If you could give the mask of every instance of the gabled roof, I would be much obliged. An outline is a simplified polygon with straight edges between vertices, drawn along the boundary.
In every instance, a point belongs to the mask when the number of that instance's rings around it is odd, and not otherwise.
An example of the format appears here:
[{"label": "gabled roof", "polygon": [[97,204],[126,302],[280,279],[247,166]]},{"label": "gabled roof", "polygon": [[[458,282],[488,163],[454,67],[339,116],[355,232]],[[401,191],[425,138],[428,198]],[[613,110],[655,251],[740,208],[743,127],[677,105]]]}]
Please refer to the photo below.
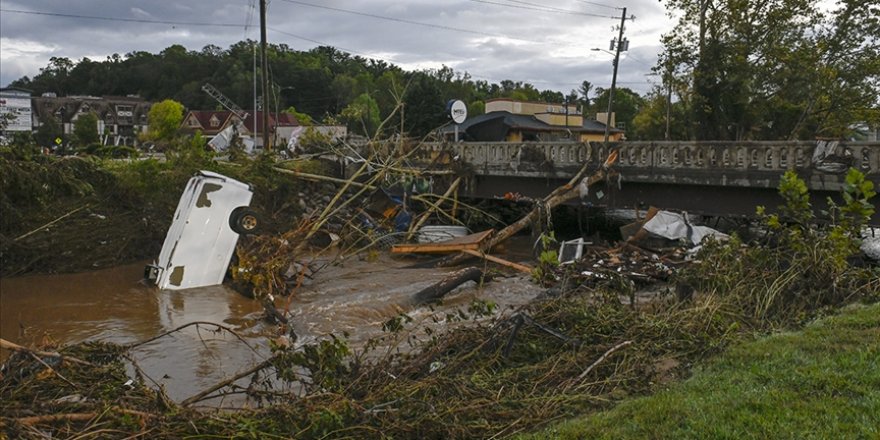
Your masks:
[{"label": "gabled roof", "polygon": [[[185,116],[181,125],[181,129],[193,129],[185,123],[191,117],[195,117],[202,129],[206,133],[211,133],[218,132],[225,128],[234,121],[240,120],[233,112],[226,110],[219,111],[209,110],[191,110]],[[299,126],[300,124],[294,116],[288,113],[277,113],[277,120],[275,112],[268,113],[270,131],[274,131],[275,127],[290,127]],[[254,133],[254,114],[250,111],[243,122],[247,132]],[[263,111],[256,111],[257,134],[261,132],[261,123],[263,115]],[[215,117],[220,121],[218,126],[212,126],[210,122],[212,117]]]},{"label": "gabled roof", "polygon": [[[227,123],[228,119],[234,114],[230,111],[208,111],[190,110],[185,116],[182,123],[182,128],[191,128],[186,123],[191,117],[197,120],[201,128],[205,131],[220,131]],[[212,117],[216,117],[219,121],[219,125],[215,126],[211,125],[210,121]]]}]

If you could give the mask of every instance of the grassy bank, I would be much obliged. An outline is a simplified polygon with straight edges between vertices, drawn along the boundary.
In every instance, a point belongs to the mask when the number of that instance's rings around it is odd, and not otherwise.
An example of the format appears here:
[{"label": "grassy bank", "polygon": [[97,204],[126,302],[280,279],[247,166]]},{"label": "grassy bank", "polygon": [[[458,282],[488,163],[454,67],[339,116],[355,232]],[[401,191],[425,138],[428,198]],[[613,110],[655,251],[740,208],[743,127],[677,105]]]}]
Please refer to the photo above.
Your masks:
[{"label": "grassy bank", "polygon": [[670,438],[880,438],[880,303],[869,306],[851,306],[838,315],[818,320],[799,332],[782,333],[737,345],[694,374],[690,379],[652,396],[626,401],[611,410],[563,423],[526,438],[547,438],[570,439],[597,438],[619,439]]}]

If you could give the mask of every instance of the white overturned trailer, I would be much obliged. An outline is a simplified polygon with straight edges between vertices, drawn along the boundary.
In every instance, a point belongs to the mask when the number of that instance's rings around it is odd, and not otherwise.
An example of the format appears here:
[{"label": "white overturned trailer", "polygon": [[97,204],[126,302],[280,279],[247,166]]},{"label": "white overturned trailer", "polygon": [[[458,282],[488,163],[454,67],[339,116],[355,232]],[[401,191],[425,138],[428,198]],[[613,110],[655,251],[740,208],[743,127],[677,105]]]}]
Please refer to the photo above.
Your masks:
[{"label": "white overturned trailer", "polygon": [[249,207],[253,192],[249,185],[219,174],[207,171],[200,171],[190,179],[180,199],[157,261],[145,268],[145,277],[156,284],[161,289],[177,290],[214,285],[222,283],[240,234],[255,233],[259,222],[257,216]]}]

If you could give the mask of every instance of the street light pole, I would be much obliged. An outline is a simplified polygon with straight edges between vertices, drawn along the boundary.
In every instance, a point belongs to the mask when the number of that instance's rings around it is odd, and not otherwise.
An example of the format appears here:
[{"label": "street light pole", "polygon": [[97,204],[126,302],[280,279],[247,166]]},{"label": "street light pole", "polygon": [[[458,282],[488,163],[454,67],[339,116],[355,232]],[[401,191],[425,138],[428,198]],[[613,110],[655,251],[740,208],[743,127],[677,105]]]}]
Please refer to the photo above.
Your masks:
[{"label": "street light pole", "polygon": [[613,66],[613,73],[611,87],[609,93],[607,110],[606,115],[606,123],[604,137],[604,142],[607,143],[609,139],[611,119],[616,82],[620,54],[623,43],[623,35],[626,17],[626,10],[625,6],[622,10],[621,21],[618,38],[616,44],[616,51]]}]

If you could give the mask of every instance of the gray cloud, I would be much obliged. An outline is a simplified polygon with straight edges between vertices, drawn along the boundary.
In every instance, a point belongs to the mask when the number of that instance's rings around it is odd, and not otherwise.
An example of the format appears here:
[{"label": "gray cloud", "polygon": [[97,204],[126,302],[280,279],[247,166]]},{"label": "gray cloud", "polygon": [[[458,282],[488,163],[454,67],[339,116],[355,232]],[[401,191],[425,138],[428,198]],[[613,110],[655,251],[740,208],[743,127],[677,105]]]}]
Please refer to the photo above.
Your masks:
[{"label": "gray cloud", "polygon": [[[272,0],[269,7],[268,27],[361,54],[384,54],[386,61],[406,66],[439,67],[444,64],[491,82],[509,79],[532,83],[536,88],[569,91],[587,79],[600,88],[611,85],[611,55],[589,51],[592,47],[607,48],[617,21],[607,17],[619,15],[619,11],[576,1],[532,0],[528,3],[604,16],[600,17],[531,10],[525,3],[491,0],[508,6],[470,0],[446,1],[354,0],[305,0],[300,1]],[[123,54],[134,51],[158,52],[174,43],[196,51],[209,44],[226,47],[245,38],[259,39],[257,0],[127,1],[82,0],[62,3],[53,0],[3,1],[0,5],[6,12],[0,13],[0,85],[26,75],[36,75],[53,55],[77,60],[86,57],[100,60],[114,53]],[[622,58],[618,82],[639,92],[650,90],[650,70],[656,59],[660,35],[673,27],[656,0],[635,0],[628,5],[628,14],[636,14],[637,20],[627,24],[627,37],[631,40],[630,53]],[[13,13],[8,10],[15,10],[160,21],[235,24],[239,27],[196,26],[183,24],[127,22]],[[318,44],[270,30],[269,41],[304,51]],[[435,27],[420,26],[409,21],[428,23]],[[344,9],[361,13],[355,14],[326,8]],[[369,15],[390,17],[396,20],[380,19]],[[325,8],[299,4],[308,2]]]}]

